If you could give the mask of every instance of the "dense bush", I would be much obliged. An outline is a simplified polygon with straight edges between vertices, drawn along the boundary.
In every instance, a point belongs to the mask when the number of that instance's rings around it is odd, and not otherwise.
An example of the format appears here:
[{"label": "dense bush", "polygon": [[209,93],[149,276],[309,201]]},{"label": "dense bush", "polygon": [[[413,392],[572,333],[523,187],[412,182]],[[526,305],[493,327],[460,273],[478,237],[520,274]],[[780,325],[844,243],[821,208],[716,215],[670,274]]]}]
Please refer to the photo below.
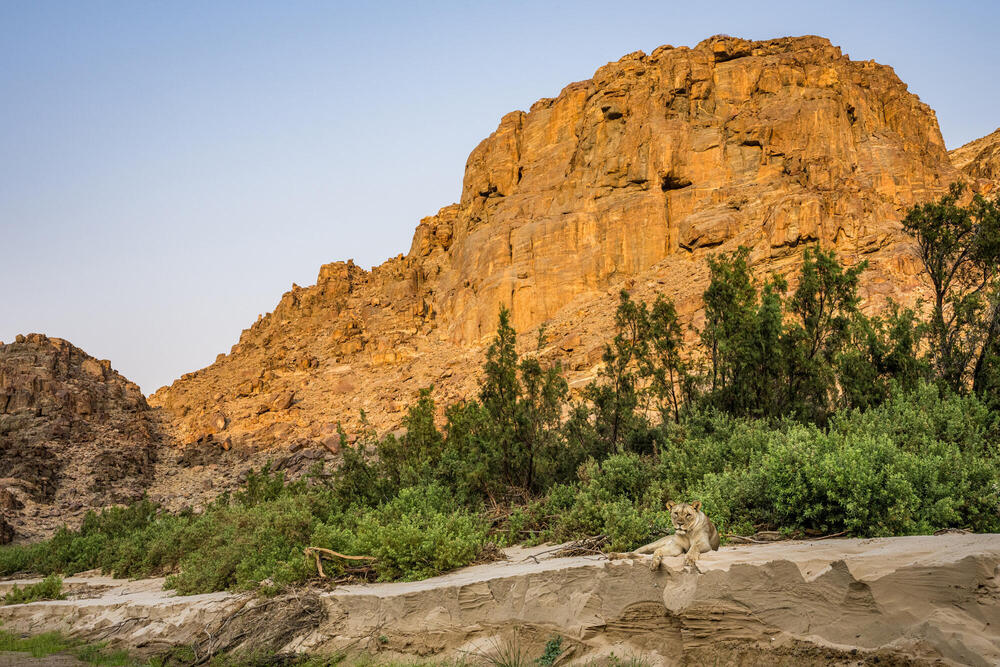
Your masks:
[{"label": "dense bush", "polygon": [[[274,587],[297,583],[316,574],[301,550],[308,545],[375,557],[375,574],[382,580],[422,578],[473,562],[490,541],[501,543],[559,541],[600,534],[609,536],[611,550],[628,550],[669,532],[665,500],[700,498],[723,532],[752,532],[760,528],[846,533],[863,536],[920,533],[951,526],[1000,531],[1000,441],[997,414],[974,396],[959,397],[932,384],[921,384],[911,393],[897,388],[879,408],[838,412],[824,428],[794,420],[775,422],[740,418],[709,408],[692,411],[678,424],[668,421],[658,430],[655,451],[646,455],[630,452],[586,459],[570,478],[552,483],[544,493],[514,504],[494,529],[468,488],[435,481],[461,469],[463,458],[439,459],[415,485],[360,494],[347,504],[344,493],[379,464],[358,454],[352,473],[342,472],[327,484],[313,478],[290,483],[268,470],[251,476],[242,492],[222,496],[202,513],[166,514],[149,502],[89,514],[78,531],[63,529],[45,543],[0,549],[0,572],[70,573],[98,567],[123,577],[173,573],[167,583],[182,593],[252,588],[266,580]],[[328,562],[327,571],[336,574],[353,563]]]},{"label": "dense bush", "polygon": [[403,488],[395,498],[379,507],[347,512],[334,521],[317,525],[310,543],[343,553],[375,556],[374,566],[380,580],[409,580],[429,577],[472,562],[479,554],[487,540],[487,529],[480,517],[459,505],[448,490],[436,484]]},{"label": "dense bush", "polygon": [[692,490],[722,527],[748,532],[756,526],[847,533],[862,536],[879,536],[930,532],[940,527],[955,526],[981,531],[1000,531],[1000,473],[994,432],[995,419],[976,398],[941,397],[934,386],[923,384],[915,394],[896,394],[884,406],[863,413],[857,411],[837,416],[826,431],[812,425],[790,424],[775,430],[760,429],[766,434],[766,444],[755,461],[706,474]]},{"label": "dense bush", "polygon": [[628,550],[648,541],[651,536],[666,533],[670,525],[665,503],[669,498],[659,469],[652,461],[633,454],[611,455],[600,464],[592,459],[581,467],[577,484],[556,486],[535,510],[548,519],[540,538],[559,541],[593,535],[606,535],[610,540],[610,549],[621,551]]},{"label": "dense bush", "polygon": [[[434,485],[405,488],[386,502],[371,507],[361,503],[345,508],[339,504],[335,489],[318,483],[286,482],[282,473],[263,472],[251,475],[243,492],[219,498],[201,514],[185,513],[174,515],[161,512],[147,500],[126,508],[111,508],[87,515],[80,530],[63,529],[45,543],[0,549],[0,574],[28,571],[69,574],[98,567],[117,576],[140,577],[171,572],[166,584],[184,595],[217,590],[254,588],[267,579],[274,588],[302,581],[315,574],[315,565],[304,557],[303,549],[308,546],[331,548],[342,553],[374,555],[376,572],[381,579],[419,579],[473,562],[486,544],[486,528],[478,515],[457,503],[448,489]],[[334,563],[325,569],[336,572],[340,564]]]}]

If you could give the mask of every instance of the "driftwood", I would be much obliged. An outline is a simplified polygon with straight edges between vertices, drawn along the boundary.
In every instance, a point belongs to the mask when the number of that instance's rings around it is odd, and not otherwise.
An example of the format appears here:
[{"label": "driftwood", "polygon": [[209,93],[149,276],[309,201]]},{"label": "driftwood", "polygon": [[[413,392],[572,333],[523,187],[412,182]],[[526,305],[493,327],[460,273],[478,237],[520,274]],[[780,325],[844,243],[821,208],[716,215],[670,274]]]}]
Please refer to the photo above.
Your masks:
[{"label": "driftwood", "polygon": [[731,533],[723,535],[728,539],[742,544],[768,544],[773,542],[773,540],[760,540]]},{"label": "driftwood", "polygon": [[534,554],[530,554],[523,559],[523,561],[532,560],[536,563],[540,562],[538,558],[544,556],[550,558],[569,557],[591,555],[606,555],[602,548],[609,540],[608,536],[602,535],[598,535],[574,541],[567,544],[560,545]]},{"label": "driftwood", "polygon": [[570,557],[590,555],[598,555],[604,553],[604,548],[610,540],[607,535],[600,535],[582,539],[568,544],[553,553],[551,557]]},{"label": "driftwood", "polygon": [[321,557],[339,558],[349,560],[375,560],[375,557],[369,556],[355,556],[342,554],[328,549],[317,547],[306,547],[303,552],[307,557],[311,556],[315,559],[315,563],[320,577],[326,578],[321,562]]},{"label": "driftwood", "polygon": [[[728,539],[735,542],[743,544],[770,544],[776,542],[797,539],[795,536],[790,537],[783,535],[777,531],[762,531],[757,533],[752,537],[748,537],[730,533],[723,535]],[[809,538],[806,538],[802,541],[820,541],[845,536],[849,531],[841,531],[841,532]]]},{"label": "driftwood", "polygon": [[842,531],[837,533],[825,535],[817,537],[811,538],[807,541],[818,541],[840,537],[845,536],[849,531]]}]

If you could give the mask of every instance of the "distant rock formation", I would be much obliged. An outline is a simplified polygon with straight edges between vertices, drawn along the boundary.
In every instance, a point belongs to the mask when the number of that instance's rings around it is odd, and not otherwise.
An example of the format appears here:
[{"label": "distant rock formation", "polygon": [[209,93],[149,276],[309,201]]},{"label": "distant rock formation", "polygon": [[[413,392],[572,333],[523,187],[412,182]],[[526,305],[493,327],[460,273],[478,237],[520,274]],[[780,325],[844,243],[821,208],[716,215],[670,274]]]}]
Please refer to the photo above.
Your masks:
[{"label": "distant rock formation", "polygon": [[985,192],[996,192],[1000,182],[1000,128],[993,133],[968,143],[959,148],[952,150],[949,154],[953,165],[974,182],[974,186],[979,190]]},{"label": "distant rock formation", "polygon": [[64,523],[72,523],[90,508],[140,499],[152,476],[154,462],[159,442],[159,426],[139,387],[115,372],[108,361],[99,361],[63,339],[30,334],[0,347],[0,542],[45,535]]},{"label": "distant rock formation", "polygon": [[931,195],[953,177],[933,111],[912,95],[889,67],[850,60],[823,38],[807,37],[759,42],[713,37],[693,49],[661,47],[648,56],[638,51],[599,69],[591,80],[569,85],[557,98],[537,101],[529,111],[506,114],[496,132],[474,149],[467,163],[461,202],[420,223],[407,259],[429,278],[421,294],[439,316],[442,329],[454,343],[474,343],[494,330],[498,302],[511,307],[517,329],[528,329],[554,316],[570,299],[602,289],[619,278],[638,275],[667,256],[720,246],[733,239],[756,249],[759,264],[799,254],[798,245],[817,240],[851,255],[868,254],[891,243],[903,207]]},{"label": "distant rock formation", "polygon": [[662,46],[647,55],[637,51],[599,69],[591,79],[568,85],[558,96],[504,116],[495,132],[472,151],[466,167],[461,200],[420,221],[408,252],[367,272],[349,261],[322,266],[315,286],[291,289],[274,309],[242,333],[239,343],[209,367],[187,374],[149,399],[163,408],[177,443],[246,451],[288,446],[335,449],[339,422],[353,439],[365,413],[368,424],[382,431],[396,428],[419,389],[432,385],[441,404],[474,395],[478,370],[501,304],[511,308],[514,325],[523,335],[544,324],[547,340],[538,354],[562,359],[575,389],[594,376],[622,287],[647,300],[660,291],[673,298],[686,322],[700,322],[709,254],[748,245],[756,272],[795,273],[805,244],[817,242],[836,251],[845,262],[870,261],[861,284],[867,307],[876,309],[887,297],[914,298],[922,291],[919,263],[898,222],[911,204],[936,197],[963,174],[951,164],[935,116],[886,65],[852,61],[824,38],[810,36],[754,42],[728,37],[712,37],[693,48]]}]

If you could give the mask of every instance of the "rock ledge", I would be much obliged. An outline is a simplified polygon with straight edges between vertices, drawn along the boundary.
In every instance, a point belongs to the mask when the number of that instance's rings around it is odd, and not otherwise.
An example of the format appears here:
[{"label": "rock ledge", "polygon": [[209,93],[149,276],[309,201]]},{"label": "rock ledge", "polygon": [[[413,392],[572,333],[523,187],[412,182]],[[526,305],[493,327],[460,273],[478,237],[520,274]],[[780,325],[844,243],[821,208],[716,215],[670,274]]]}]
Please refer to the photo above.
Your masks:
[{"label": "rock ledge", "polygon": [[[347,586],[310,594],[316,601],[311,620],[283,640],[282,649],[315,652],[367,649],[391,657],[422,655],[452,657],[487,652],[516,633],[524,651],[536,654],[552,635],[561,635],[573,661],[585,662],[613,653],[618,656],[640,655],[653,664],[772,664],[779,655],[798,664],[863,664],[891,659],[891,664],[998,664],[1000,656],[1000,535],[954,535],[777,543],[771,545],[727,547],[704,557],[696,570],[684,570],[682,558],[669,559],[661,571],[651,573],[644,558],[611,561],[590,557],[545,559],[538,549],[509,549],[507,561],[472,567],[421,582]],[[161,581],[125,582],[103,578],[90,580],[104,590],[99,597],[3,607],[0,615],[5,628],[30,633],[59,629],[79,637],[110,639],[114,644],[148,650],[169,645],[202,642],[207,632],[214,636],[237,610],[243,619],[275,603],[227,592],[178,598],[159,589]]]}]

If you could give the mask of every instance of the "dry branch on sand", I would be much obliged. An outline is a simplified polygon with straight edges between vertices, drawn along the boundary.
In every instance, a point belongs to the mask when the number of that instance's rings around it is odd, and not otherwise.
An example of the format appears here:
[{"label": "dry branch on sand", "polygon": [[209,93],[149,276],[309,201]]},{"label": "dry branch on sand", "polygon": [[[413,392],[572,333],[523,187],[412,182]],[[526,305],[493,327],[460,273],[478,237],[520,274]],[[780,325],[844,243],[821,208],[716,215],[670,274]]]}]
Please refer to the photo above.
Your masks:
[{"label": "dry branch on sand", "polygon": [[318,573],[321,578],[326,578],[321,561],[321,557],[338,558],[349,560],[375,560],[374,556],[357,556],[347,555],[328,549],[317,547],[307,547],[303,550],[306,557],[312,556],[314,558]]},{"label": "dry branch on sand", "polygon": [[201,665],[210,664],[215,657],[236,652],[275,652],[284,647],[293,637],[318,627],[327,617],[326,610],[320,597],[313,591],[296,591],[274,598],[264,599],[247,595],[242,605],[232,613],[204,627],[205,639],[192,646],[183,647],[192,651],[194,655],[179,655],[172,659],[168,656],[165,664],[180,664]]}]

